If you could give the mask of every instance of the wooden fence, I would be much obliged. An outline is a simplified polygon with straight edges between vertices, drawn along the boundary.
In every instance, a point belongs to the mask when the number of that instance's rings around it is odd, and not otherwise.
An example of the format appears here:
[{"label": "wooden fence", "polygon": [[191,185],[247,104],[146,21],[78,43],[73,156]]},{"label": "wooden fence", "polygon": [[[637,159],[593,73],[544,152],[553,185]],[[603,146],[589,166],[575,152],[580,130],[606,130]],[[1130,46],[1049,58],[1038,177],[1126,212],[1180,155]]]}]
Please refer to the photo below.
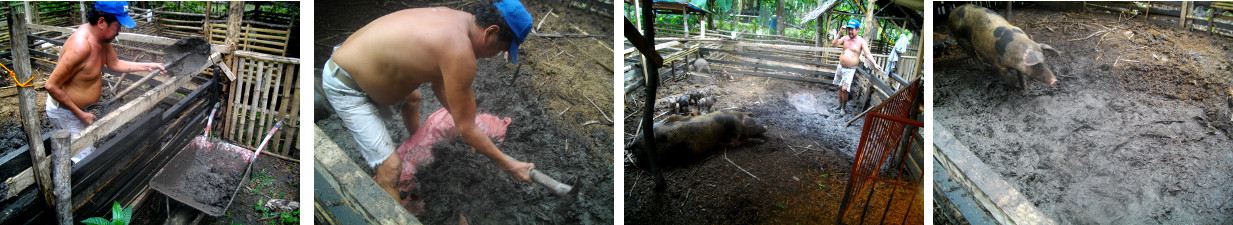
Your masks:
[{"label": "wooden fence", "polygon": [[[278,25],[266,24],[254,21],[244,21],[240,31],[236,49],[239,50],[252,51],[282,56],[286,56],[287,47],[290,37],[290,27],[285,26],[272,28],[263,28],[259,25],[265,25],[269,27]],[[225,22],[221,23],[212,23],[210,25],[210,42],[216,44],[222,44],[226,37],[227,24]]]},{"label": "wooden fence", "polygon": [[232,143],[256,149],[270,128],[279,120],[284,120],[286,124],[274,136],[266,147],[269,152],[294,158],[298,157],[299,101],[299,79],[300,68],[298,59],[240,50],[235,52],[236,62],[234,67],[236,79],[232,81],[228,95],[224,126],[225,138]]}]

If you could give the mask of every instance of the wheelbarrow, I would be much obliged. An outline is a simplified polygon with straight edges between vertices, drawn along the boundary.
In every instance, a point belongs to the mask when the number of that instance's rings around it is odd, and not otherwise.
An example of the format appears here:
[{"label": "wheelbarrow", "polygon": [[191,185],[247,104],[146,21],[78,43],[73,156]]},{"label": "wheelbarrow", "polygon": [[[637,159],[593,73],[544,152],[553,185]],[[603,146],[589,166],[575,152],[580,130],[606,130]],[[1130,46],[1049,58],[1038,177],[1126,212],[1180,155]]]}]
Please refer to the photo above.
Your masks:
[{"label": "wheelbarrow", "polygon": [[242,185],[248,182],[253,163],[272,136],[283,124],[282,120],[278,121],[270,130],[255,152],[209,136],[210,124],[219,105],[216,103],[208,120],[205,134],[194,138],[192,142],[179,151],[151,180],[149,185],[155,190],[170,198],[194,208],[214,217],[220,216],[224,214]]}]

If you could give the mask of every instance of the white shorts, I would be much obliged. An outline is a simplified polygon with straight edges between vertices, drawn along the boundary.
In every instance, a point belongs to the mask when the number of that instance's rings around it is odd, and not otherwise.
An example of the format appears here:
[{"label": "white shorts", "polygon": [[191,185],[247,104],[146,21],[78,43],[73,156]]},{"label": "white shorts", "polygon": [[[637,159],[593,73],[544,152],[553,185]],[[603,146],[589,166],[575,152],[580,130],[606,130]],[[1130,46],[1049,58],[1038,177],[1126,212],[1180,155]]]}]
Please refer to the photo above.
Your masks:
[{"label": "white shorts", "polygon": [[834,76],[833,84],[841,86],[844,89],[849,89],[850,91],[850,86],[853,81],[853,77],[856,71],[856,67],[842,67],[841,65],[837,65]]},{"label": "white shorts", "polygon": [[[45,102],[45,111],[50,121],[56,129],[61,129],[70,131],[71,134],[75,135],[87,126],[79,119],[75,116],[71,110],[66,109],[59,107],[59,102],[55,100],[49,95],[48,95]],[[94,147],[92,146],[84,149],[79,153],[70,158],[75,163],[79,161],[92,153]]]},{"label": "white shorts", "polygon": [[365,92],[351,88],[338,79],[335,75],[350,77],[348,73],[337,66],[331,59],[324,66],[322,74],[322,86],[326,97],[334,110],[355,141],[360,147],[360,152],[370,167],[375,167],[385,161],[396,148],[384,124],[386,119],[379,114],[377,104],[371,100]]}]

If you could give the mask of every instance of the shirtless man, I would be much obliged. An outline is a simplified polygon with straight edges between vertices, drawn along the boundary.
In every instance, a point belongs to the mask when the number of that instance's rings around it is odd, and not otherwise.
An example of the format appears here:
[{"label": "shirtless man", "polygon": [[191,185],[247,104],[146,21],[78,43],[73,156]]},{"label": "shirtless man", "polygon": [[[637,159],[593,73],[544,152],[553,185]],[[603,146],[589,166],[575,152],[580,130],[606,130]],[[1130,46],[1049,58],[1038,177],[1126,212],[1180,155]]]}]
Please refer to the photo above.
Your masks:
[{"label": "shirtless man", "polygon": [[[853,81],[853,77],[856,70],[860,63],[859,57],[862,55],[871,62],[876,62],[872,56],[867,43],[865,39],[857,35],[860,24],[856,19],[850,19],[844,26],[840,28],[842,32],[845,28],[847,35],[841,35],[831,42],[833,46],[843,46],[843,51],[840,57],[840,65],[837,65],[833,83],[841,87],[837,92],[838,96],[839,104],[835,109],[841,114],[845,114],[844,109],[849,99],[849,94],[850,86]],[[878,71],[882,71],[881,67],[875,63],[872,63]]]},{"label": "shirtless man", "polygon": [[500,168],[518,181],[530,182],[529,174],[534,165],[509,158],[475,125],[476,107],[472,85],[477,69],[477,59],[491,57],[508,50],[508,57],[516,64],[518,46],[528,35],[531,25],[531,16],[518,0],[506,0],[492,4],[480,4],[469,12],[459,11],[443,7],[406,9],[380,17],[357,31],[336,48],[324,67],[322,85],[327,98],[361,149],[361,153],[369,165],[375,169],[375,180],[387,193],[396,199],[400,197],[395,185],[402,169],[398,155],[394,153],[396,147],[383,124],[386,119],[379,115],[378,108],[404,101],[401,113],[406,129],[414,133],[420,125],[419,107],[422,95],[415,89],[427,83],[443,107],[449,111],[463,140],[474,149],[488,158]]},{"label": "shirtless man", "polygon": [[[163,67],[160,63],[136,63],[118,59],[111,43],[119,33],[121,24],[127,28],[133,28],[135,24],[129,15],[127,2],[107,2],[102,1],[94,3],[88,10],[87,17],[89,23],[81,25],[65,42],[57,64],[45,84],[45,89],[48,93],[45,110],[49,119],[57,129],[66,129],[75,134],[85,127],[93,123],[96,116],[82,110],[88,105],[99,101],[102,88],[101,71],[104,66],[113,71],[120,72],[152,71]],[[77,156],[73,157],[76,162],[81,156],[89,154],[90,149],[85,149]]]}]

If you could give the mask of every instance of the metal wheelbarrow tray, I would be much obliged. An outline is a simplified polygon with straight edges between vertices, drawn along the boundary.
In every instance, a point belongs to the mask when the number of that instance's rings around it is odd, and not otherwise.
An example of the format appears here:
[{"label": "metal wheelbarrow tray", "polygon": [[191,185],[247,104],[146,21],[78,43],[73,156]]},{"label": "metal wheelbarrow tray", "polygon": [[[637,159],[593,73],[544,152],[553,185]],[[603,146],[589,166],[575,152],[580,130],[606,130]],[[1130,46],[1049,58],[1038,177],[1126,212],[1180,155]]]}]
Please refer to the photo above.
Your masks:
[{"label": "metal wheelbarrow tray", "polygon": [[229,206],[242,184],[247,184],[252,165],[250,161],[256,153],[247,149],[217,139],[204,136],[198,136],[167,163],[152,179],[150,185],[153,189],[166,195],[171,198],[197,209],[212,216],[221,216]]},{"label": "metal wheelbarrow tray", "polygon": [[[151,188],[169,197],[199,210],[211,216],[217,217],[224,214],[242,185],[248,182],[254,161],[276,130],[283,126],[283,121],[278,121],[270,130],[255,152],[232,144],[216,138],[212,138],[205,135],[195,137],[191,143],[179,151],[150,181]],[[217,103],[212,111],[218,110]],[[209,125],[205,132],[209,134]],[[213,113],[209,121],[213,119]]]}]

